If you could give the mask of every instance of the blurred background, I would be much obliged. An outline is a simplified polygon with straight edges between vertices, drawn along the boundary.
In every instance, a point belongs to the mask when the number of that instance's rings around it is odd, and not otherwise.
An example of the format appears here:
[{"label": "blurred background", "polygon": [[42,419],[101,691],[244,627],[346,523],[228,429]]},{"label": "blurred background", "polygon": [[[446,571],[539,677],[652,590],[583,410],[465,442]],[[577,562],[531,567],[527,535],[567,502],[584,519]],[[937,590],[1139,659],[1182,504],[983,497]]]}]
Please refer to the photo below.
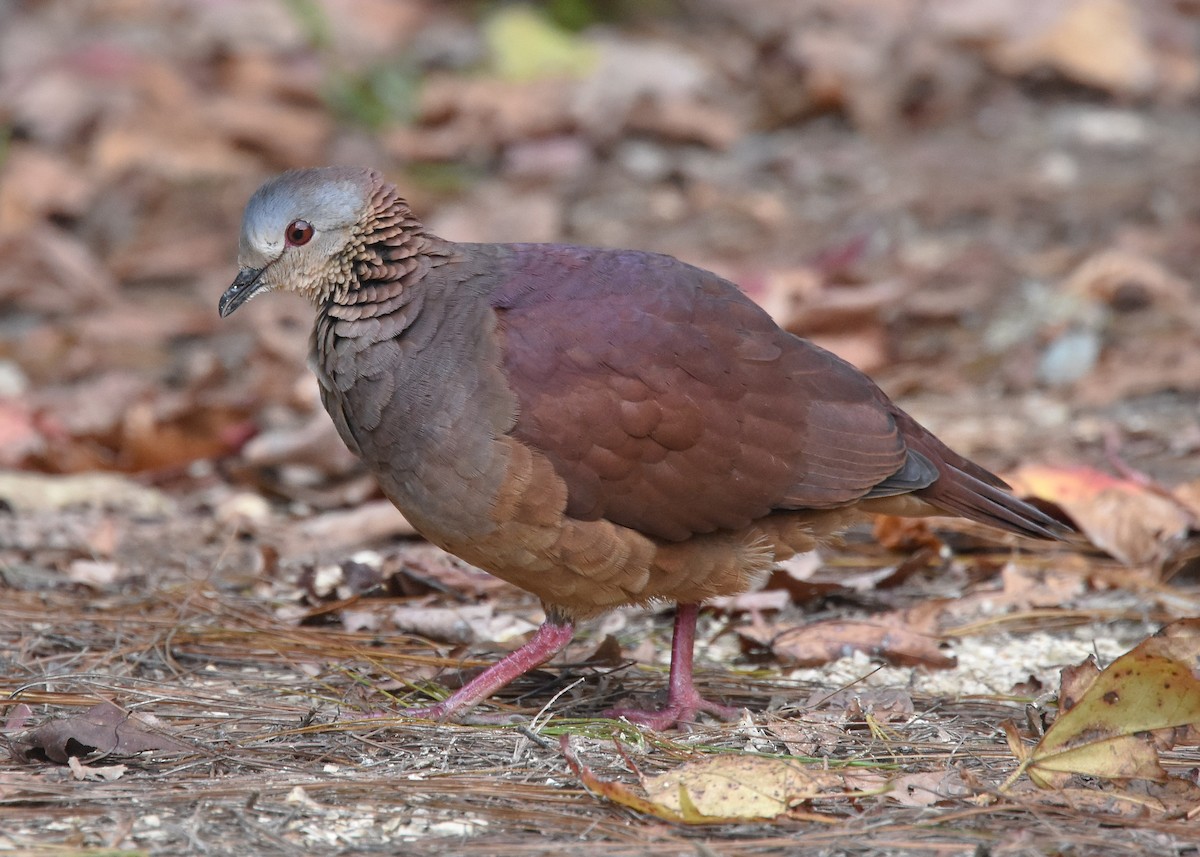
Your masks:
[{"label": "blurred background", "polygon": [[311,311],[293,296],[276,296],[220,323],[215,302],[234,274],[241,207],[261,180],[283,169],[330,163],[374,165],[391,177],[436,233],[461,241],[561,241],[664,251],[732,278],[786,325],[858,364],[951,444],[1001,470],[1028,459],[1101,463],[1115,455],[1171,483],[1200,476],[1200,308],[1195,272],[1200,249],[1200,3],[1105,0],[563,0],[534,3],[407,0],[9,0],[0,3],[0,468],[51,472],[124,471],[163,488],[206,491],[210,507],[244,490],[297,513],[354,505],[373,491],[333,435],[305,366]]}]

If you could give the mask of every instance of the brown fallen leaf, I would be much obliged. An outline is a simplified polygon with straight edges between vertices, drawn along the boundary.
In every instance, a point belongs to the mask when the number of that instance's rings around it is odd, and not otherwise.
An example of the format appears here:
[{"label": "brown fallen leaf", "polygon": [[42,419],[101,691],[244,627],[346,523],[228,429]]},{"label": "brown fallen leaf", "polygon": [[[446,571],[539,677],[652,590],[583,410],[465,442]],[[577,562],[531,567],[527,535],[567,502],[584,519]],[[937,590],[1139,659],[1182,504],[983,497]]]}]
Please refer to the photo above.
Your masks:
[{"label": "brown fallen leaf", "polygon": [[1144,32],[1140,4],[1126,0],[1072,0],[1066,3],[1047,4],[1049,14],[1027,15],[1024,28],[1005,40],[997,40],[992,47],[992,60],[1006,72],[1022,75],[1043,66],[1053,68],[1066,78],[1122,95],[1139,94],[1149,91],[1156,82],[1155,52]]},{"label": "brown fallen leaf", "polygon": [[753,591],[730,596],[720,596],[707,602],[708,606],[725,613],[774,611],[782,610],[792,603],[792,595],[784,589],[776,589],[772,588],[758,591]]},{"label": "brown fallen leaf", "polygon": [[763,591],[784,590],[795,603],[808,603],[828,594],[843,591],[848,587],[842,580],[818,580],[813,578],[824,565],[819,552],[815,550],[800,554],[777,564],[764,586]]},{"label": "brown fallen leaf", "polygon": [[75,166],[66,158],[54,152],[32,146],[15,143],[9,147],[0,171],[0,231],[8,233],[31,227],[36,229],[41,218],[56,215],[80,216],[85,210],[95,191],[95,186],[81,169]]},{"label": "brown fallen leaf", "polygon": [[1166,312],[1177,312],[1188,304],[1191,290],[1188,281],[1176,275],[1154,258],[1119,248],[1107,248],[1087,258],[1072,272],[1062,286],[1065,292],[1096,300],[1100,300],[1117,309],[1154,305]]},{"label": "brown fallen leaf", "polygon": [[933,531],[927,520],[918,518],[904,518],[892,515],[879,515],[874,518],[872,535],[877,542],[889,550],[907,553],[912,553],[922,549],[930,551],[935,555],[942,549],[943,543]]},{"label": "brown fallen leaf", "polygon": [[411,525],[389,500],[378,500],[360,504],[352,509],[330,511],[317,515],[280,524],[271,523],[261,528],[263,537],[277,546],[282,554],[290,556],[307,556],[321,558],[335,556],[357,547],[375,542],[414,535],[415,531]]},{"label": "brown fallen leaf", "polygon": [[939,638],[918,631],[898,621],[830,620],[798,626],[786,625],[768,625],[760,620],[737,630],[740,636],[769,647],[781,661],[798,666],[816,666],[833,661],[859,650],[897,665],[953,668],[957,662],[954,657],[943,652]]},{"label": "brown fallen leaf", "polygon": [[4,302],[38,314],[82,313],[113,305],[116,300],[117,286],[106,265],[96,259],[83,242],[61,230],[43,224],[39,227],[0,234],[0,258],[4,258],[5,264],[0,270],[0,297]]},{"label": "brown fallen leaf", "polygon": [[1000,573],[1002,590],[991,597],[995,606],[1010,606],[1019,610],[1060,607],[1073,603],[1086,589],[1085,578],[1073,568],[1055,565],[1043,568],[1015,562],[1005,563]]},{"label": "brown fallen leaf", "polygon": [[144,752],[191,753],[195,747],[168,734],[163,726],[147,715],[128,712],[111,702],[105,701],[70,717],[52,720],[15,740],[14,747],[24,760],[46,759],[66,765],[72,757],[132,756]]},{"label": "brown fallen leaf", "polygon": [[840,730],[823,725],[815,725],[810,722],[813,718],[806,717],[802,720],[783,717],[769,717],[763,725],[767,732],[782,742],[790,755],[800,757],[816,756],[820,751],[831,752],[837,747],[842,737]]},{"label": "brown fallen leaf", "polygon": [[856,686],[842,689],[832,692],[822,689],[813,692],[802,708],[809,717],[828,717],[837,723],[862,722],[868,717],[882,723],[909,720],[916,710],[910,694],[905,690],[897,688],[873,688]]},{"label": "brown fallen leaf", "polygon": [[1197,550],[1196,518],[1183,504],[1163,490],[1157,491],[1131,480],[1121,479],[1087,467],[1055,467],[1032,465],[1021,468],[1007,478],[1016,492],[1026,498],[1034,498],[1054,504],[1073,520],[1094,545],[1128,566],[1151,564],[1161,568],[1171,565]]},{"label": "brown fallen leaf", "polygon": [[265,430],[246,442],[240,451],[242,459],[251,467],[264,468],[290,464],[308,464],[319,468],[322,474],[340,476],[354,472],[358,462],[341,441],[333,425],[323,412],[312,414],[304,423]]},{"label": "brown fallen leaf", "polygon": [[[596,775],[591,769],[581,763],[570,744],[570,736],[564,734],[560,740],[560,747],[564,757],[572,771],[589,791],[612,802],[645,814],[674,822],[688,822],[680,815],[665,808],[648,799],[629,786],[614,780],[605,780]],[[742,819],[722,819],[721,821],[734,822]],[[709,819],[706,823],[719,823],[714,819]]]},{"label": "brown fallen leaf", "polygon": [[482,604],[447,607],[436,607],[428,605],[403,605],[392,608],[389,614],[391,620],[399,630],[435,640],[457,644],[467,644],[487,641],[504,642],[536,630],[534,625],[505,611],[497,612],[491,602]]},{"label": "brown fallen leaf", "polygon": [[1094,664],[1064,671],[1060,700],[1063,710],[1035,747],[1028,749],[1021,742],[1011,721],[1004,726],[1009,744],[1022,763],[1018,773],[1025,770],[1035,784],[1043,788],[1062,788],[1074,773],[1112,779],[1167,780],[1167,774],[1160,764],[1157,749],[1183,737],[1173,730],[1200,725],[1200,681],[1190,669],[1200,655],[1200,620],[1185,620],[1164,629],[1112,663],[1108,668],[1096,674]]},{"label": "brown fallen leaf", "polygon": [[1060,714],[1074,708],[1094,683],[1101,671],[1097,664],[1094,656],[1090,655],[1078,665],[1069,665],[1062,668],[1060,675],[1060,688],[1058,700]]},{"label": "brown fallen leaf", "polygon": [[958,770],[936,770],[899,775],[887,781],[887,790],[884,796],[888,799],[903,806],[924,807],[932,806],[946,801],[967,799],[977,792],[965,782]]},{"label": "brown fallen leaf", "polygon": [[67,571],[67,578],[73,582],[93,587],[100,588],[110,585],[120,578],[122,569],[117,562],[77,559],[70,562]]},{"label": "brown fallen leaf", "polygon": [[20,401],[9,399],[0,399],[0,468],[19,466],[32,456],[45,450],[46,443],[41,430],[37,424],[35,413],[28,405]]}]

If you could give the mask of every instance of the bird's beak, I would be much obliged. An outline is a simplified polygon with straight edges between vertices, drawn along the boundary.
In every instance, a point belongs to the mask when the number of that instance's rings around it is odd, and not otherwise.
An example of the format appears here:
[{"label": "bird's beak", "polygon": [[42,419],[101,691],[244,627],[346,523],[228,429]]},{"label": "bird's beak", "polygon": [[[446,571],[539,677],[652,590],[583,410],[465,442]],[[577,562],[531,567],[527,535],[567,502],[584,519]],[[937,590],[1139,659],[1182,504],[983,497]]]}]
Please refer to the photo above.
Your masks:
[{"label": "bird's beak", "polygon": [[261,278],[264,269],[243,268],[239,272],[233,283],[223,294],[220,299],[218,308],[220,316],[224,319],[264,288]]}]

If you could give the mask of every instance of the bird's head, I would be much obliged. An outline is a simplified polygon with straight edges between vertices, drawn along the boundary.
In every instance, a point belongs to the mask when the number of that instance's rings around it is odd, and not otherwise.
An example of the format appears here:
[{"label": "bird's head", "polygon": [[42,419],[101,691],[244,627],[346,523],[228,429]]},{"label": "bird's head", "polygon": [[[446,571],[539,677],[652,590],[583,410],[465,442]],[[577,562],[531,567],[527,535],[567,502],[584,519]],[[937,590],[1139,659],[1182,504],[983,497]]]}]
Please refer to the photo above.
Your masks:
[{"label": "bird's head", "polygon": [[354,253],[362,241],[362,230],[383,182],[378,173],[364,168],[330,167],[290,171],[265,182],[249,200],[243,217],[238,258],[239,274],[219,300],[219,314],[225,318],[256,295],[278,288],[293,289],[318,303],[349,280]]}]

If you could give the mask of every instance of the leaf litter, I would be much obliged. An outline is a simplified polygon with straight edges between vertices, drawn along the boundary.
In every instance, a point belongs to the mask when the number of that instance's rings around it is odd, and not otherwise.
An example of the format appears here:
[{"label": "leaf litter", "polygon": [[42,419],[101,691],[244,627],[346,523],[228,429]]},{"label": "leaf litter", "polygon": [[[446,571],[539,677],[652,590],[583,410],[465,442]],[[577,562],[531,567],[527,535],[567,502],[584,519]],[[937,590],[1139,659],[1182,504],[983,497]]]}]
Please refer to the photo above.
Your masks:
[{"label": "leaf litter", "polygon": [[1074,774],[1118,780],[1168,781],[1168,774],[1160,762],[1160,751],[1181,744],[1200,745],[1200,677],[1195,672],[1200,663],[1200,620],[1190,619],[1173,622],[1100,671],[1093,658],[1062,673],[1058,717],[1030,751],[1023,746],[1011,721],[1005,728],[1009,744],[1022,763],[1021,768],[1039,788],[1063,788]]},{"label": "leaf litter", "polygon": [[[0,684],[10,758],[0,766],[1,847],[18,852],[55,847],[302,854],[364,850],[505,855],[583,847],[595,854],[931,853],[1051,848],[1088,853],[1182,853],[1194,840],[1194,728],[1143,710],[1088,697],[1123,689],[1109,672],[1148,631],[1199,612],[1191,553],[1200,465],[1199,388],[1195,231],[1186,179],[1196,171],[1194,119],[1182,109],[1200,90],[1195,11],[1114,0],[1069,0],[1033,14],[1021,3],[843,3],[683,3],[684,23],[659,9],[622,14],[570,3],[491,8],[412,2],[157,4],[136,0],[80,11],[69,3],[17,4],[0,12],[0,467]],[[857,361],[953,446],[991,466],[1115,472],[1119,484],[1051,497],[1118,561],[1007,542],[955,523],[889,521],[778,571],[765,590],[724,601],[704,616],[700,684],[707,694],[747,707],[743,720],[657,736],[597,716],[624,698],[662,691],[667,624],[651,610],[613,614],[494,704],[524,723],[502,728],[363,718],[441,691],[513,645],[542,617],[534,601],[419,544],[336,440],[304,370],[308,314],[282,299],[219,328],[211,307],[232,270],[237,219],[247,191],[271,171],[325,161],[370,161],[395,176],[433,225],[462,240],[566,240],[669,251],[737,280],[783,324]],[[1188,656],[1175,649],[1139,653],[1124,680],[1165,711],[1164,677],[1187,688]],[[598,781],[656,795],[648,817],[590,796],[552,740],[567,735]],[[1020,767],[997,724],[1015,718],[1031,771],[1065,786],[1001,785]],[[1078,669],[1052,704],[1060,672],[1093,652],[1109,669]],[[19,741],[32,735],[65,765],[27,758]],[[1148,483],[1113,465],[1112,446],[1153,474]],[[1142,767],[1109,765],[1131,739]],[[667,823],[662,813],[710,820],[734,813],[728,824]],[[1167,781],[1128,779],[1128,771],[1166,772]]]}]

